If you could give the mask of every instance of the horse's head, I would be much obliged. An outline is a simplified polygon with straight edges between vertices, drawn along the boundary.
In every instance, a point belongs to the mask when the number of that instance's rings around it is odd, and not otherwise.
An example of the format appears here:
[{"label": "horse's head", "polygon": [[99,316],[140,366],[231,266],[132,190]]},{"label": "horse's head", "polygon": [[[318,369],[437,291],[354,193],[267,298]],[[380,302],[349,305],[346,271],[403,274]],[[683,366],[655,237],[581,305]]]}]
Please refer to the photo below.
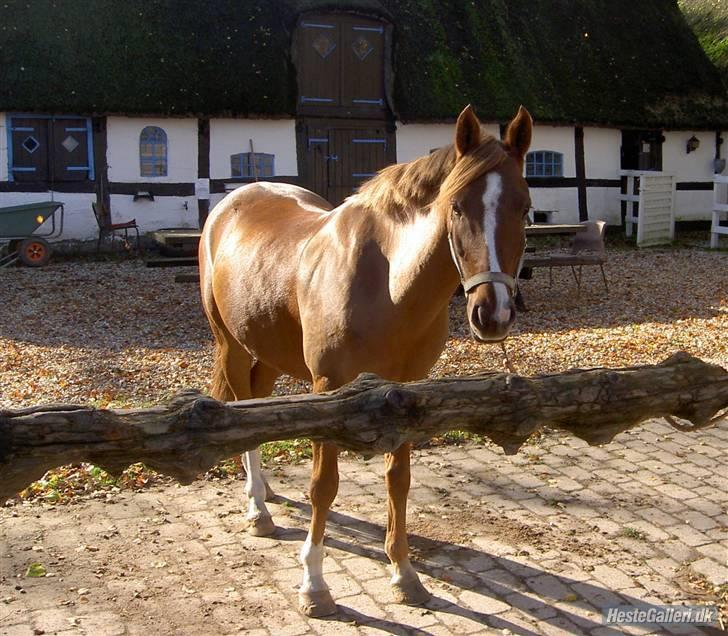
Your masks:
[{"label": "horse's head", "polygon": [[440,204],[449,208],[447,227],[452,256],[461,278],[467,299],[468,318],[473,336],[480,342],[499,341],[506,337],[515,319],[514,295],[525,244],[525,224],[530,205],[528,187],[523,174],[523,161],[531,141],[532,121],[530,114],[522,106],[507,128],[503,142],[481,134],[481,125],[469,105],[458,117],[455,138],[456,163],[440,190]]}]

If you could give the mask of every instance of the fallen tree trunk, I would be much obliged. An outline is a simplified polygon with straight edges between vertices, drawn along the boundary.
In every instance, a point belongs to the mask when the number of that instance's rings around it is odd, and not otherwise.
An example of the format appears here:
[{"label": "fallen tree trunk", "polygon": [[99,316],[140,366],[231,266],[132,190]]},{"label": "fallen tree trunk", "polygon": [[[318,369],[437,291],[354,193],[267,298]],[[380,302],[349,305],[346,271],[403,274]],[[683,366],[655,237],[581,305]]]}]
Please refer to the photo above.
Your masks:
[{"label": "fallen tree trunk", "polygon": [[695,430],[715,423],[715,414],[728,407],[728,371],[680,352],[658,365],[616,369],[573,370],[566,373],[525,378],[503,373],[422,381],[408,384],[391,383],[368,374],[332,393],[249,400],[224,404],[196,393],[183,393],[166,405],[144,409],[104,410],[73,406],[44,406],[12,411],[0,411],[0,501],[11,496],[55,466],[88,461],[116,474],[134,462],[141,462],[186,484],[222,459],[266,442],[302,437],[333,442],[366,455],[392,451],[406,441],[418,443],[454,428],[485,435],[511,455],[542,425],[565,430],[593,445],[609,442],[617,434],[648,418],[675,416],[691,422],[692,427],[670,422],[682,430]]}]

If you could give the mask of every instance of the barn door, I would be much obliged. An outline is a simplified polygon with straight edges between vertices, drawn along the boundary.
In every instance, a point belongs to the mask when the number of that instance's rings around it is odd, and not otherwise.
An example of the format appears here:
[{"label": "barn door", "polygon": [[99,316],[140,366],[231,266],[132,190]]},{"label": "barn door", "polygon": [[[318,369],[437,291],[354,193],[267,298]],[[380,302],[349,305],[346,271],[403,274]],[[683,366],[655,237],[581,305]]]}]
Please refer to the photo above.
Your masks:
[{"label": "barn door", "polygon": [[339,125],[318,125],[314,123],[307,125],[305,143],[305,172],[309,187],[336,206],[356,190],[364,181],[373,176],[381,169],[394,161],[393,134],[387,130],[386,126],[365,126],[349,127],[343,122]]},{"label": "barn door", "polygon": [[333,13],[324,15],[310,14],[299,20],[294,39],[294,57],[296,61],[298,82],[298,112],[305,115],[335,117],[383,118],[387,113],[385,95],[385,25],[376,19],[350,15]]}]

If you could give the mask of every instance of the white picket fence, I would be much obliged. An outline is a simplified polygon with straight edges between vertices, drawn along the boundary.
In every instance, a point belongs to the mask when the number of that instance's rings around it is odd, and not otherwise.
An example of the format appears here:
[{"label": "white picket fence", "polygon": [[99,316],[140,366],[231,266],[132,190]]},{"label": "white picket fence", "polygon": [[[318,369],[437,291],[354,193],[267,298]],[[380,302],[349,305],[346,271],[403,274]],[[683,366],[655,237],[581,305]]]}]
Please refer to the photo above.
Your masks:
[{"label": "white picket fence", "polygon": [[714,196],[712,216],[711,237],[710,244],[711,248],[719,248],[719,235],[728,235],[728,226],[720,226],[721,215],[728,217],[728,176],[715,175],[713,188]]},{"label": "white picket fence", "polygon": [[676,183],[674,175],[662,172],[648,171],[622,170],[619,175],[627,178],[626,193],[619,194],[619,199],[627,203],[626,224],[626,233],[628,237],[633,235],[633,225],[637,226],[636,242],[639,247],[669,243],[674,240],[674,208]]}]

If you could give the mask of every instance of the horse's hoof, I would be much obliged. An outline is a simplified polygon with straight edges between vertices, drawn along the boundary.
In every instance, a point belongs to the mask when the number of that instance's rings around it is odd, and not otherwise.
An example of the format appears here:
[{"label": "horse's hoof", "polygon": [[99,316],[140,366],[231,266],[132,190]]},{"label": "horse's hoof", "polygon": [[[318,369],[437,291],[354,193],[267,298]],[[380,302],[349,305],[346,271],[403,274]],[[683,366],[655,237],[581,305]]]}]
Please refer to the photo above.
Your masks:
[{"label": "horse's hoof", "polygon": [[250,520],[249,518],[247,530],[250,535],[261,537],[270,536],[275,533],[276,527],[270,515],[262,515]]},{"label": "horse's hoof", "polygon": [[337,609],[336,605],[328,589],[316,591],[299,592],[299,607],[302,613],[309,617],[314,618],[328,616],[335,613]]},{"label": "horse's hoof", "polygon": [[422,605],[428,602],[431,597],[429,592],[417,578],[405,579],[392,584],[392,591],[395,602],[408,605]]}]

